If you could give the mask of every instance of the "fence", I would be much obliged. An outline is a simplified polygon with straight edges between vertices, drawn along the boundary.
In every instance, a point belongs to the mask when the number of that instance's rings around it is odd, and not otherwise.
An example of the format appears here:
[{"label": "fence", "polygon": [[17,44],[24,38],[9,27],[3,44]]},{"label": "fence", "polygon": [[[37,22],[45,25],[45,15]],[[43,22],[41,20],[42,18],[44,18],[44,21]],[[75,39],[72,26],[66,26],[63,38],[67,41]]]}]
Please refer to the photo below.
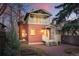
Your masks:
[{"label": "fence", "polygon": [[79,36],[75,36],[63,35],[62,38],[61,42],[64,43],[68,44],[77,45],[79,46]]}]

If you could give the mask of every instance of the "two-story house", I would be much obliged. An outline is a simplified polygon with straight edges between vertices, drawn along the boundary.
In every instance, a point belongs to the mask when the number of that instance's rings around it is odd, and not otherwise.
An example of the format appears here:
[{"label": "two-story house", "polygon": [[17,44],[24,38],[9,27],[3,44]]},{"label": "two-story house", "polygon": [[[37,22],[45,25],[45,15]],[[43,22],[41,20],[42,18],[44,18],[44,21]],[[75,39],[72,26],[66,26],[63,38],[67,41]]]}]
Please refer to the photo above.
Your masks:
[{"label": "two-story house", "polygon": [[48,38],[48,40],[53,39],[51,40],[56,39],[54,37],[56,36],[54,35],[55,33],[54,34],[55,30],[54,28],[56,27],[50,25],[51,21],[51,17],[50,19],[51,15],[48,11],[41,9],[38,10],[35,10],[28,13],[26,15],[24,19],[26,21],[23,25],[23,23],[19,25],[20,29],[20,39],[23,41],[25,41],[29,44],[42,44],[43,43],[42,40],[43,36],[45,40],[46,39]]}]

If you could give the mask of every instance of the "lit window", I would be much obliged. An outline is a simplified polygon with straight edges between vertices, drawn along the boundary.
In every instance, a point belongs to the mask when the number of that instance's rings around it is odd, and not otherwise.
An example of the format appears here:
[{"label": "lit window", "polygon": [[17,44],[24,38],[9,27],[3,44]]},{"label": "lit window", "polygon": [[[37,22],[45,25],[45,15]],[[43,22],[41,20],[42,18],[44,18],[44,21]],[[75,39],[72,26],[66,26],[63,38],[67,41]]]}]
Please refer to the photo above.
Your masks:
[{"label": "lit window", "polygon": [[22,31],[22,37],[26,37],[27,34],[26,33],[24,29]]},{"label": "lit window", "polygon": [[44,31],[45,30],[41,30],[42,34]]},{"label": "lit window", "polygon": [[41,33],[44,35],[46,35],[46,30],[43,30],[42,28]]},{"label": "lit window", "polygon": [[35,35],[35,30],[33,29],[30,30],[30,35]]}]

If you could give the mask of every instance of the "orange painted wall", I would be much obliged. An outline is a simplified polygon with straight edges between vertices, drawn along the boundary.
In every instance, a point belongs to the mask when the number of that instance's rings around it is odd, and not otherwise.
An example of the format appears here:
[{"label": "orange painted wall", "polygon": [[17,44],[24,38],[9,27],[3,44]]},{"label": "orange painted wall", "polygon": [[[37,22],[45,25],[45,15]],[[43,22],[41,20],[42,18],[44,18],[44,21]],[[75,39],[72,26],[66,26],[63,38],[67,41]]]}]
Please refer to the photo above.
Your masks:
[{"label": "orange painted wall", "polygon": [[[36,24],[38,25],[30,24],[28,26],[28,39],[29,43],[40,42],[42,41],[42,37],[41,30],[43,26],[44,25],[40,25]],[[35,35],[30,35],[30,30],[33,28],[35,31]]]},{"label": "orange painted wall", "polygon": [[[43,27],[44,29],[44,26],[39,24],[40,25],[36,24],[23,24],[21,25],[23,30],[24,29],[25,29],[27,34],[27,36],[23,39],[26,39],[27,42],[30,43],[42,42],[42,32],[41,31]],[[35,35],[30,35],[30,30],[33,29],[35,30]]]}]

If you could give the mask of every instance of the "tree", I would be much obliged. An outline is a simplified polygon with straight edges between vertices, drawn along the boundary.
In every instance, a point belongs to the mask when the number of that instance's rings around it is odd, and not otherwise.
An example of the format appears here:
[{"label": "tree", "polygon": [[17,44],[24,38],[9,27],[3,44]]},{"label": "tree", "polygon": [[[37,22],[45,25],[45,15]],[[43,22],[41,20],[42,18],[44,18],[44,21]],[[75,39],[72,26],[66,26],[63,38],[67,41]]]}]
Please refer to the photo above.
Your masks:
[{"label": "tree", "polygon": [[0,4],[0,16],[3,14],[7,7],[7,6],[6,2],[5,4]]},{"label": "tree", "polygon": [[79,14],[79,4],[77,3],[63,3],[65,4],[61,4],[55,7],[56,9],[60,9],[61,7],[61,10],[57,13],[56,17],[57,15],[58,23],[59,23],[64,20],[66,20],[66,17],[69,17],[73,11],[76,15]]},{"label": "tree", "polygon": [[[8,21],[10,26],[10,28],[7,24],[6,26],[8,27],[8,31],[6,32],[7,36],[6,34],[7,38],[7,41],[4,43],[6,43],[5,52],[4,50],[4,55],[17,55],[17,51],[19,50],[19,39],[17,34],[18,32],[17,33],[16,28],[18,28],[18,21],[21,20],[22,20],[23,16],[22,11],[23,13],[23,4],[1,4],[0,12],[0,16],[4,19],[1,19],[6,22],[7,22],[7,18],[10,20]],[[3,23],[5,24],[4,21]],[[19,10],[20,10],[20,11],[19,12]],[[20,16],[19,17],[19,15],[20,15]]]},{"label": "tree", "polygon": [[[79,4],[77,3],[63,3],[65,4],[61,4],[55,7],[57,9],[62,9],[56,14],[56,18],[53,19],[57,20],[57,24],[59,24],[63,22],[64,20],[65,22],[63,28],[62,26],[62,31],[65,32],[65,31],[69,33],[69,32],[72,33],[73,36],[74,34],[77,35],[76,31],[79,29],[79,23],[78,25],[79,21],[78,23],[79,17]],[[66,21],[72,13],[75,13],[76,15],[76,19],[73,20],[75,21],[68,21],[66,24]]]},{"label": "tree", "polygon": [[[2,11],[0,11],[0,15],[3,19],[2,18],[3,22],[5,25],[4,21],[5,22],[8,23],[9,21],[9,25],[10,26],[6,25],[8,27],[6,27],[8,31],[6,32],[7,40],[5,49],[4,54],[5,55],[17,55],[17,53],[19,49],[20,46],[19,43],[20,45],[19,40],[17,29],[19,26],[18,27],[18,22],[23,20],[25,10],[24,7],[25,9],[24,4],[20,4],[14,3],[16,4],[12,4],[8,3],[10,4],[7,3],[6,5],[4,4],[1,5],[1,8],[0,9],[2,9]],[[7,7],[6,8],[2,8],[2,6],[3,5]],[[7,21],[7,17],[8,19],[8,22]]]},{"label": "tree", "polygon": [[[9,18],[10,18],[10,21],[9,22],[11,26],[10,27],[9,31],[7,32],[7,40],[8,40],[6,46],[4,53],[5,53],[5,55],[17,55],[18,52],[20,47],[19,45],[20,43],[19,43],[19,38],[17,34],[18,32],[16,31],[18,27],[18,23],[17,20],[20,20],[21,18],[20,16],[18,16],[18,10],[24,11],[22,9],[23,6],[22,7],[18,8],[19,7],[19,4],[7,4],[8,7],[9,7],[9,12],[5,14],[8,15]],[[20,12],[19,15],[23,15]],[[21,5],[22,5],[22,4]],[[19,18],[18,18],[19,17]],[[9,53],[10,52],[10,53]]]},{"label": "tree", "polygon": [[74,20],[72,21],[68,21],[68,23],[65,23],[65,24],[62,29],[63,33],[67,32],[68,34],[71,33],[71,35],[79,35],[78,32],[79,32],[78,28],[79,30],[79,25],[78,21]]}]

